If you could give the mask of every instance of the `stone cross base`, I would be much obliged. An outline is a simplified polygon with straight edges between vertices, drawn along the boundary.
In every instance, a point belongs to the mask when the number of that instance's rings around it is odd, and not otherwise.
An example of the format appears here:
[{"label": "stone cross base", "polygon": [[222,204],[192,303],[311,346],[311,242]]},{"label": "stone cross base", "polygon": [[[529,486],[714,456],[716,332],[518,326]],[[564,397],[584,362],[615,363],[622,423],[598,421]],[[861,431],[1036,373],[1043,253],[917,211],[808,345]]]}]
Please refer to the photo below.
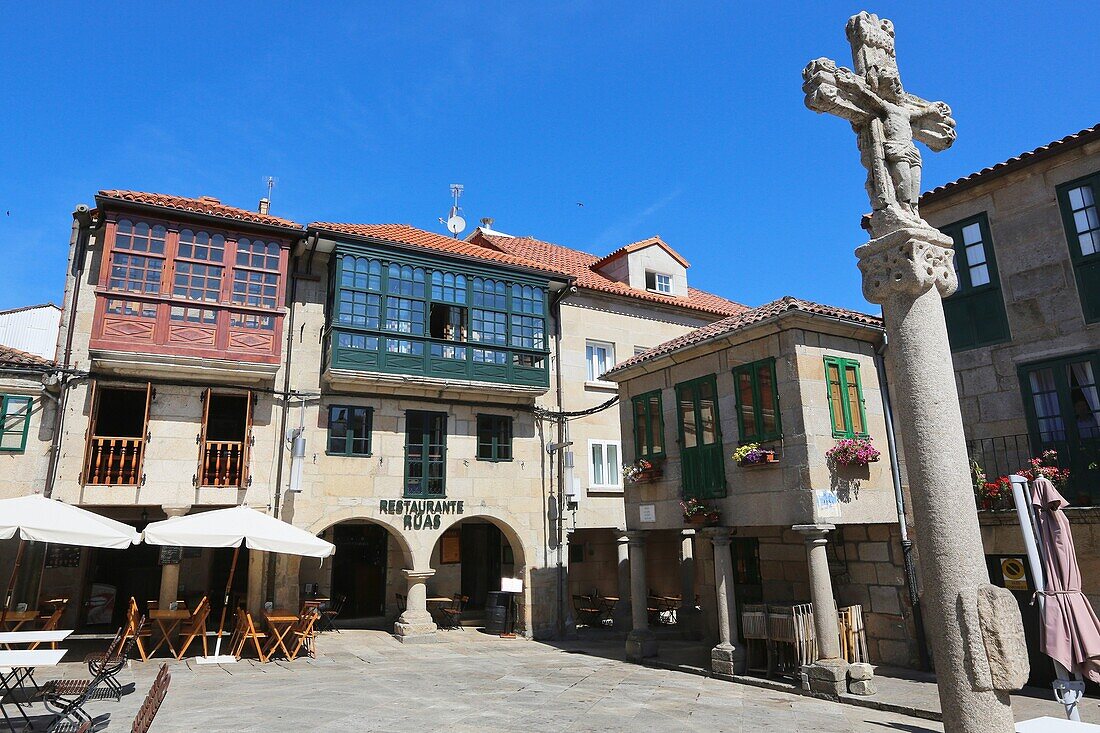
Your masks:
[{"label": "stone cross base", "polygon": [[646,658],[657,656],[657,641],[653,632],[648,629],[635,629],[628,634],[626,642],[626,657],[628,661],[635,662],[639,662]]},{"label": "stone cross base", "polygon": [[742,665],[743,659],[742,650],[730,644],[719,644],[711,650],[711,668],[713,673],[718,675],[733,676],[743,673]]},{"label": "stone cross base", "polygon": [[413,643],[432,642],[438,640],[437,627],[430,614],[426,612],[415,612],[405,611],[395,624],[393,636],[401,643]]},{"label": "stone cross base", "polygon": [[847,692],[848,663],[842,659],[821,659],[811,664],[804,666],[802,670],[802,680],[803,688],[812,692],[826,694],[837,698],[841,694]]}]

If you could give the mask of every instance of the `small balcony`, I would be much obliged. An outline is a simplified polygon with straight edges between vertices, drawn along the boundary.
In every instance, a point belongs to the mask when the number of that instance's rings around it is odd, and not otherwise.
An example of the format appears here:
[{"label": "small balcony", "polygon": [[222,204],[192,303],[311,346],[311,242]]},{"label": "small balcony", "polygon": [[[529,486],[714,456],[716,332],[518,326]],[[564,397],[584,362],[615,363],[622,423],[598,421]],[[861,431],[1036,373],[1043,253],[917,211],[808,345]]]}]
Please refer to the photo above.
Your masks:
[{"label": "small balcony", "polygon": [[201,466],[201,472],[198,478],[200,486],[209,487],[241,487],[244,476],[245,460],[245,443],[238,441],[221,441],[217,442],[207,441],[203,447]]},{"label": "small balcony", "polygon": [[141,484],[141,460],[145,442],[142,438],[93,436],[90,442],[85,481],[88,485],[111,486],[134,486]]},{"label": "small balcony", "polygon": [[[1057,452],[1057,466],[1070,470],[1069,480],[1060,490],[1071,505],[1077,507],[1100,506],[1100,440],[1086,439],[1073,442],[1067,441],[1048,441],[1033,449],[1029,434],[1016,434],[970,440],[967,445],[970,462],[978,464],[986,476],[986,482],[996,482],[1000,477],[1009,476],[1029,467],[1029,459],[1042,455],[1044,451],[1053,450]],[[1000,496],[984,499],[976,489],[978,507],[984,509],[1013,509],[1012,499],[1002,491]]]}]

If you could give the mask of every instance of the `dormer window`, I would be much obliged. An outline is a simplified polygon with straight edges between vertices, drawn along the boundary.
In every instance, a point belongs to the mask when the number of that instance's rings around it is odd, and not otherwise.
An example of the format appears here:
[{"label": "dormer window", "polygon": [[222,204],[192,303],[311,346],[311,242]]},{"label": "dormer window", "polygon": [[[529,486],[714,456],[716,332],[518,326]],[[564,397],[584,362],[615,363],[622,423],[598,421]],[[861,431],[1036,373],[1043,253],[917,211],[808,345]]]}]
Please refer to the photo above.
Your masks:
[{"label": "dormer window", "polygon": [[664,294],[671,294],[672,290],[672,279],[671,275],[647,270],[645,274],[646,285],[646,289],[652,292]]}]

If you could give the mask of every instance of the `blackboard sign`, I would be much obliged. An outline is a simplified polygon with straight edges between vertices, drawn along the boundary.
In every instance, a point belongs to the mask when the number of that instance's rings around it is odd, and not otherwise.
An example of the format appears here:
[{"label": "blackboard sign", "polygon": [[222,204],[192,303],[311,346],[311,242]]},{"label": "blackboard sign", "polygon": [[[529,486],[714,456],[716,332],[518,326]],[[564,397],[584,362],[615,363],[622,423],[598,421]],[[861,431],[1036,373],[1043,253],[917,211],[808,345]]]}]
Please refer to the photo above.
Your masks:
[{"label": "blackboard sign", "polygon": [[45,567],[50,568],[79,567],[82,548],[75,546],[55,544],[50,544],[46,554]]},{"label": "blackboard sign", "polygon": [[159,565],[177,565],[181,563],[183,552],[183,548],[178,546],[164,546],[160,547]]}]

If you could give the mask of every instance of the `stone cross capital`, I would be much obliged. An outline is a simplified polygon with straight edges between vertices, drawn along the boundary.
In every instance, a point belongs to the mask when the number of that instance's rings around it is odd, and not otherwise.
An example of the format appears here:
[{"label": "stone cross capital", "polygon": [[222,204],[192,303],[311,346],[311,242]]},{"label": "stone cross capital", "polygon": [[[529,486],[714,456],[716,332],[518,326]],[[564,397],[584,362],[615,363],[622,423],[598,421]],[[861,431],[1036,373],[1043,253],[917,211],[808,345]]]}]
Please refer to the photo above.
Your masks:
[{"label": "stone cross capital", "polygon": [[958,288],[958,279],[953,265],[954,253],[952,239],[936,230],[923,227],[907,227],[873,240],[857,248],[858,266],[863,275],[863,293],[867,300],[880,305],[899,295],[917,297],[934,286],[942,297],[949,297]]}]

